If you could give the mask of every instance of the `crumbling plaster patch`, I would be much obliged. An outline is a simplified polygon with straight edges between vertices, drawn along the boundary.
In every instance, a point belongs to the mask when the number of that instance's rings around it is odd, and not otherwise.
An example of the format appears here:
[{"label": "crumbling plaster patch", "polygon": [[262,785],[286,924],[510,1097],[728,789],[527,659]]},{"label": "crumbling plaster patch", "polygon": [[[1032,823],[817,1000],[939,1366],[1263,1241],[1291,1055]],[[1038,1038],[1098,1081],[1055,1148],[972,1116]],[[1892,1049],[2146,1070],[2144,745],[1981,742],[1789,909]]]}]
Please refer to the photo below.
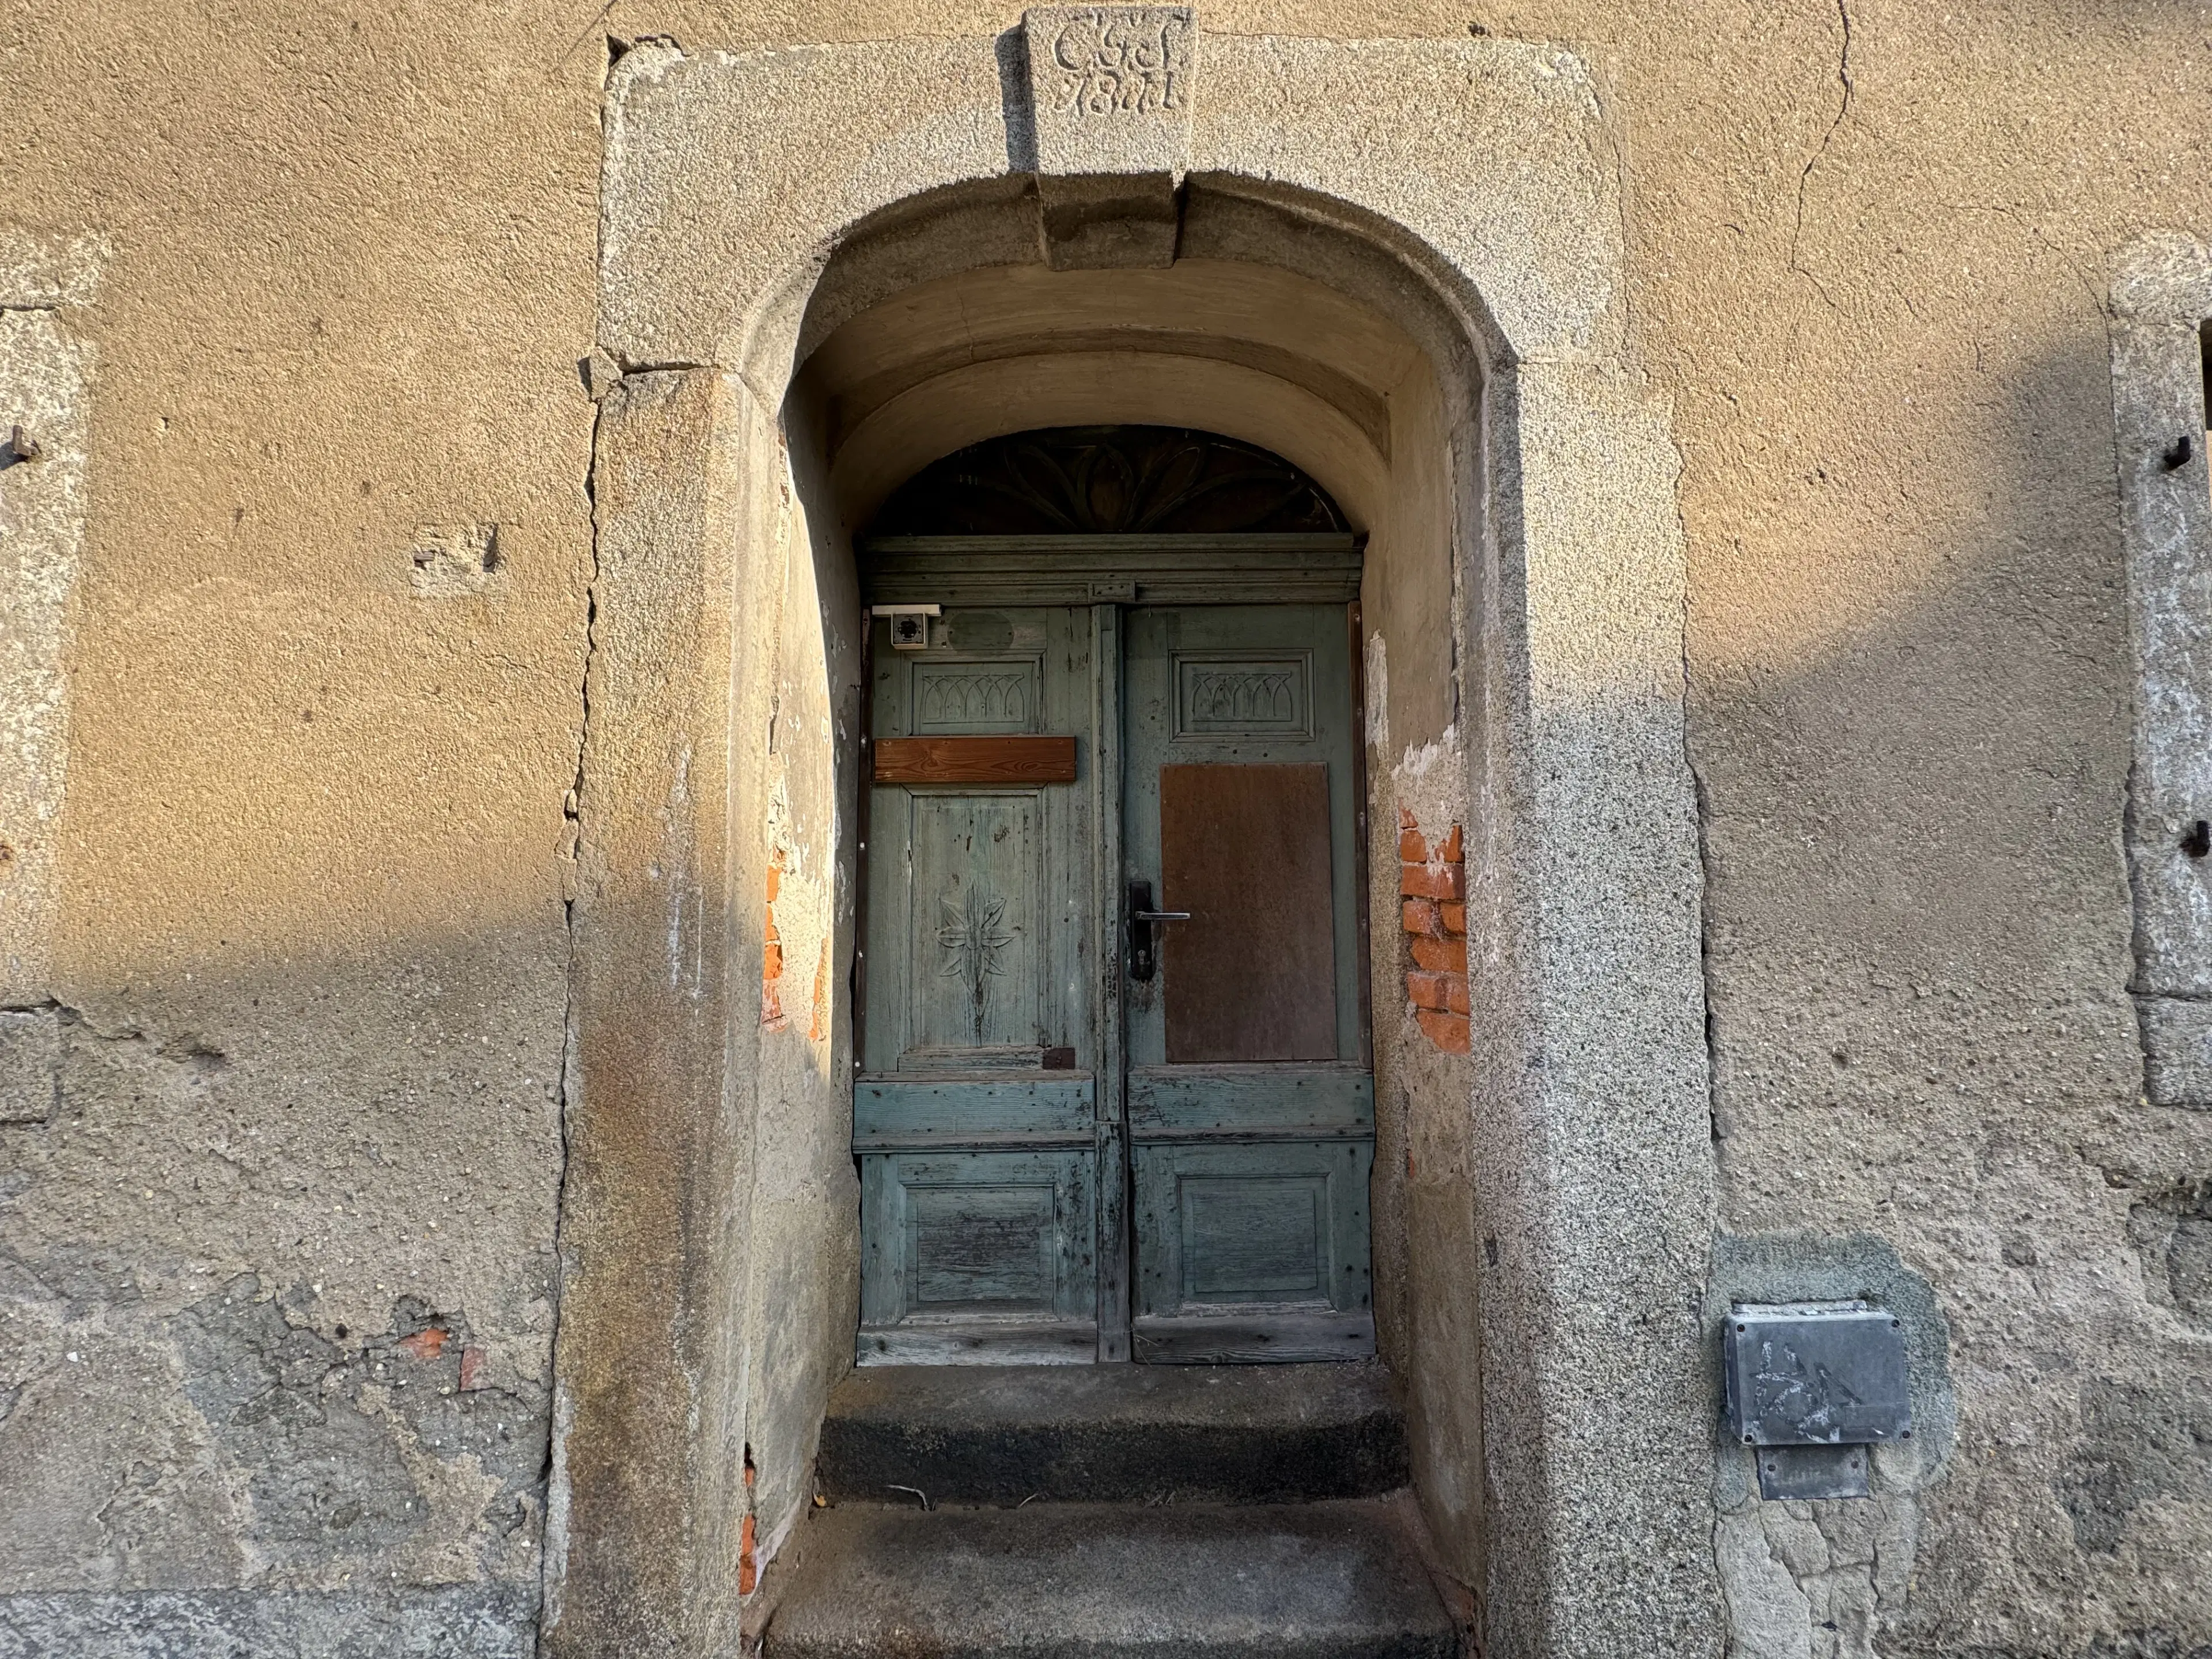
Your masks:
[{"label": "crumbling plaster patch", "polygon": [[[64,1011],[62,1103],[47,1123],[20,1133],[0,1178],[9,1224],[0,1235],[0,1609],[20,1595],[96,1589],[119,1594],[234,1584],[339,1590],[356,1581],[526,1584],[535,1578],[544,1457],[550,1276],[542,1258],[534,1305],[521,1308],[493,1296],[444,1311],[398,1291],[409,1247],[374,1184],[351,1191],[353,1226],[301,1218],[295,1183],[268,1181],[252,1128],[229,1140],[220,1123],[234,1063],[202,1044],[161,1045],[132,1032],[103,1035],[73,1011]],[[191,1247],[200,1206],[277,1208],[278,1235],[236,1252],[271,1262],[281,1280],[227,1274]],[[350,1237],[366,1231],[381,1302],[339,1294]],[[173,1147],[211,1146],[233,1179],[213,1184]],[[52,1200],[75,1194],[72,1219],[58,1225]]]},{"label": "crumbling plaster patch", "polygon": [[[278,1389],[268,1423],[217,1433],[186,1391],[183,1311],[246,1273],[319,1340],[350,1350],[397,1330],[394,1305],[409,1295],[469,1330],[496,1388],[520,1400],[518,1446],[544,1443],[563,974],[557,842],[580,672],[587,422],[572,367],[588,343],[596,62],[560,63],[574,31],[545,16],[356,12],[325,27],[281,6],[219,15],[106,9],[49,15],[11,33],[9,216],[38,226],[98,225],[99,286],[61,239],[0,227],[0,271],[34,255],[47,275],[0,295],[11,334],[43,316],[98,356],[82,445],[43,435],[39,459],[0,469],[0,501],[81,462],[82,544],[41,575],[65,575],[66,764],[39,975],[17,974],[27,932],[0,890],[0,1006],[31,1002],[59,1069],[44,1120],[0,1127],[0,1253],[15,1335],[52,1320],[0,1434],[9,1535],[0,1545],[0,1645],[64,1653],[525,1652],[534,1644],[537,1518],[477,1504],[465,1467],[414,1466],[435,1521],[374,1547],[369,1522],[271,1543],[287,1420],[404,1431],[340,1397]],[[498,521],[507,579],[498,591],[422,604],[409,594],[413,527]],[[362,1562],[349,1585],[284,1589],[349,1556]],[[0,574],[0,658],[26,620]],[[380,1486],[392,1460],[362,1455],[361,1485]],[[349,1472],[316,1465],[313,1476],[343,1498]],[[0,800],[25,775],[0,751]],[[72,1579],[52,1561],[85,1540]]]}]

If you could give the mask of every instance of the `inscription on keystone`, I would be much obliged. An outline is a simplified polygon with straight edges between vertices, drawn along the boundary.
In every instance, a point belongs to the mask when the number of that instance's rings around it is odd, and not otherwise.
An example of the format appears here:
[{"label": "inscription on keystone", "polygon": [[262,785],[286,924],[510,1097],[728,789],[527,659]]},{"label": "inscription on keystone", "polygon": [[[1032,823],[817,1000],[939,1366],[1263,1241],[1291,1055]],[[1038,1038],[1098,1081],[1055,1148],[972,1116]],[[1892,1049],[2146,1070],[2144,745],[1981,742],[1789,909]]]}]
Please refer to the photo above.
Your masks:
[{"label": "inscription on keystone", "polygon": [[1194,13],[1185,7],[1056,7],[1034,9],[1024,15],[1040,173],[1046,175],[1160,173],[1180,174],[1188,166],[1197,42]]},{"label": "inscription on keystone", "polygon": [[1068,14],[1054,40],[1051,53],[1059,103],[1079,118],[1136,115],[1178,108],[1189,65],[1191,16],[1184,9],[1118,8],[1078,10]]}]

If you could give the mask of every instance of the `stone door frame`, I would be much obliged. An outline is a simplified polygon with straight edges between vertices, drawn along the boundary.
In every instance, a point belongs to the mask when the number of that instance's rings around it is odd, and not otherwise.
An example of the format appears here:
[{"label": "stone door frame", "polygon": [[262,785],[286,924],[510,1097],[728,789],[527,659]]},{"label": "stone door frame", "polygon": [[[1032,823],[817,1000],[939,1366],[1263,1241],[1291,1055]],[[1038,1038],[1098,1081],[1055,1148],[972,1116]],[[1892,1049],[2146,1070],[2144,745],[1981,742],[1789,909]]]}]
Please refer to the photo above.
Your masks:
[{"label": "stone door frame", "polygon": [[[1464,1288],[1483,1353],[1480,1468],[1453,1471],[1492,1517],[1478,1573],[1492,1653],[1714,1654],[1723,1626],[1711,1545],[1714,1386],[1700,1316],[1715,1210],[1700,949],[1701,864],[1684,735],[1683,559],[1668,404],[1633,370],[1623,296],[1617,155],[1588,68],[1558,48],[1487,40],[1345,41],[1201,33],[1185,13],[1127,13],[1187,30],[1177,96],[1139,88],[1087,127],[1028,47],[1074,13],[1032,14],[1029,33],[700,56],[641,44],[615,66],[606,105],[597,374],[605,379],[593,471],[597,559],[579,831],[553,1480],[549,1506],[545,1642],[556,1653],[733,1653],[757,1563],[805,1507],[795,1476],[752,1473],[753,1447],[818,1417],[818,1401],[759,1358],[792,1264],[771,1260],[755,1218],[781,1200],[772,1151],[777,1113],[842,1078],[779,1073],[759,1046],[775,647],[794,507],[785,401],[820,273],[859,227],[891,225],[976,193],[1036,191],[1048,255],[1138,261],[1186,179],[1362,246],[1455,337],[1424,341],[1449,377],[1464,797],[1476,1039],[1468,1075],[1480,1279]],[[902,283],[892,237],[878,286]]]}]

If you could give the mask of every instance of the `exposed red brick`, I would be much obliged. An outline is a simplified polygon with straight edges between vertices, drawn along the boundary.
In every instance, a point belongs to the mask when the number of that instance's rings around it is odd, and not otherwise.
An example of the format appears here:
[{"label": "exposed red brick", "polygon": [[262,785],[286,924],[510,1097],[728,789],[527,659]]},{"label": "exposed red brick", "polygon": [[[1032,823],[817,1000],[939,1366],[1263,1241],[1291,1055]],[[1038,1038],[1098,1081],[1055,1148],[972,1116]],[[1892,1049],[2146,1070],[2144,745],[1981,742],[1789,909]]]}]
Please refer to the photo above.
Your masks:
[{"label": "exposed red brick", "polygon": [[1416,1010],[1416,1017],[1423,1030],[1438,1048],[1451,1053],[1468,1054],[1471,1048],[1469,1021],[1466,1015],[1436,1012],[1426,1009]]},{"label": "exposed red brick", "polygon": [[1440,1012],[1449,1011],[1449,985],[1454,976],[1439,973],[1415,971],[1407,973],[1406,980],[1409,999],[1416,1008]]},{"label": "exposed red brick", "polygon": [[462,1392],[474,1391],[482,1386],[482,1375],[487,1358],[486,1351],[481,1346],[471,1345],[464,1347],[460,1361],[459,1387]]},{"label": "exposed red brick", "polygon": [[777,987],[784,968],[782,948],[774,912],[783,867],[783,855],[781,849],[774,849],[765,877],[764,936],[761,1021],[764,1028],[781,1029],[786,1022]]},{"label": "exposed red brick", "polygon": [[1442,900],[1461,901],[1464,899],[1464,866],[1458,864],[1407,865],[1401,866],[1401,893],[1409,896],[1419,896]]},{"label": "exposed red brick", "polygon": [[757,1522],[755,1516],[749,1514],[742,1518],[738,1567],[738,1586],[741,1595],[751,1595],[757,1585],[758,1574],[756,1556]]},{"label": "exposed red brick", "polygon": [[1443,933],[1441,917],[1437,905],[1425,899],[1411,899],[1404,902],[1401,913],[1403,930],[1407,933],[1438,937]]},{"label": "exposed red brick", "polygon": [[1471,1012],[1468,981],[1462,974],[1446,976],[1447,990],[1447,1005],[1449,1011],[1465,1016]]},{"label": "exposed red brick", "polygon": [[395,1345],[404,1352],[418,1360],[435,1359],[441,1353],[450,1339],[450,1333],[442,1327],[432,1326],[401,1340]]},{"label": "exposed red brick", "polygon": [[1425,839],[1416,828],[1401,828],[1399,836],[1399,848],[1401,861],[1418,864],[1425,862],[1429,855]]},{"label": "exposed red brick", "polygon": [[1446,902],[1440,907],[1442,924],[1446,933],[1463,936],[1466,933],[1466,909],[1463,902]]},{"label": "exposed red brick", "polygon": [[1436,859],[1449,863],[1458,863],[1463,861],[1462,834],[1461,826],[1454,823],[1447,838],[1437,846],[1433,854]]},{"label": "exposed red brick", "polygon": [[825,937],[822,946],[813,991],[813,1013],[808,1033],[809,1041],[821,1041],[827,1034],[825,1018],[828,1000],[830,964],[830,941]]},{"label": "exposed red brick", "polygon": [[1464,974],[1467,968],[1466,943],[1462,939],[1417,938],[1408,941],[1413,958],[1419,968],[1428,972]]}]

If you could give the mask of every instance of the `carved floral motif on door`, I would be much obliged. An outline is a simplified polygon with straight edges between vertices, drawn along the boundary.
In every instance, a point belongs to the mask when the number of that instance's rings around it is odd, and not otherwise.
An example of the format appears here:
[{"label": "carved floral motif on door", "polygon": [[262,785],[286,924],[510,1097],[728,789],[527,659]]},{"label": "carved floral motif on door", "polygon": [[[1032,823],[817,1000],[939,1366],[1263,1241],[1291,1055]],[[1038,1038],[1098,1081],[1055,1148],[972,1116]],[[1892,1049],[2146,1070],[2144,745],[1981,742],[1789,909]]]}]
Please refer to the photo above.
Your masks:
[{"label": "carved floral motif on door", "polygon": [[940,903],[944,921],[935,936],[946,952],[942,975],[961,981],[968,989],[973,1011],[973,1035],[977,1044],[983,1042],[991,981],[1004,974],[1002,954],[1016,938],[1002,926],[1006,901],[977,885],[946,896]]}]

